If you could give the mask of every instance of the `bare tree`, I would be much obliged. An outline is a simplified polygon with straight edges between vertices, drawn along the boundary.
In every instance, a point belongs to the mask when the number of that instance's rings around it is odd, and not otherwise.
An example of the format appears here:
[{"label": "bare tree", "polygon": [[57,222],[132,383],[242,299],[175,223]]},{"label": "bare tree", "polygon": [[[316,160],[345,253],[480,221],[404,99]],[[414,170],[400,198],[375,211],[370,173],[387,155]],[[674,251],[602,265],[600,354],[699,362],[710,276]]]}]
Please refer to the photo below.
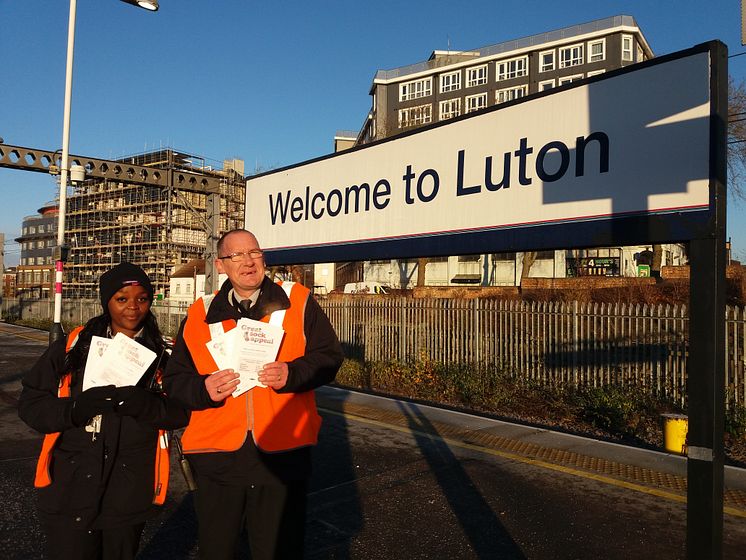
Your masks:
[{"label": "bare tree", "polygon": [[419,257],[417,260],[417,272],[416,287],[424,287],[425,283],[426,267],[429,261],[429,259],[425,257]]},{"label": "bare tree", "polygon": [[746,191],[742,185],[746,168],[746,86],[743,81],[737,84],[731,75],[729,79],[729,90],[728,94],[729,102],[728,116],[727,155],[728,189],[732,199],[741,201],[746,200]]},{"label": "bare tree", "polygon": [[523,280],[529,277],[530,270],[536,259],[537,255],[537,251],[528,251],[523,253],[522,265],[521,274],[521,285],[523,284]]}]

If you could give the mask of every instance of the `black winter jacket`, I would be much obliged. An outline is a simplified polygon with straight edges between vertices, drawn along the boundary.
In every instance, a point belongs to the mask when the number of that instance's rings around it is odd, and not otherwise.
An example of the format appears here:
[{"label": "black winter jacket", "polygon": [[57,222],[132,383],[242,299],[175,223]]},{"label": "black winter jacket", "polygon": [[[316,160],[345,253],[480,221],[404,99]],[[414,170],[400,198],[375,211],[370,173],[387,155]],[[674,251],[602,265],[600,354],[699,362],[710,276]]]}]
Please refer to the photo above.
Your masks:
[{"label": "black winter jacket", "polygon": [[[76,428],[71,417],[74,398],[81,393],[82,376],[72,381],[70,398],[57,397],[59,372],[63,371],[65,358],[65,339],[52,344],[25,376],[19,404],[19,415],[29,426],[42,433],[62,432],[54,449],[51,470],[52,485],[38,489],[38,508],[40,516],[48,522],[59,526],[85,530],[119,527],[140,523],[158,512],[152,504],[154,489],[154,474],[158,429],[174,429],[187,425],[189,413],[174,401],[157,392],[152,392],[152,405],[142,417],[120,416],[116,412],[104,413],[100,433],[95,437],[82,426]],[[150,388],[158,364],[157,360],[138,382],[139,387]],[[102,337],[106,333],[93,333]]]}]

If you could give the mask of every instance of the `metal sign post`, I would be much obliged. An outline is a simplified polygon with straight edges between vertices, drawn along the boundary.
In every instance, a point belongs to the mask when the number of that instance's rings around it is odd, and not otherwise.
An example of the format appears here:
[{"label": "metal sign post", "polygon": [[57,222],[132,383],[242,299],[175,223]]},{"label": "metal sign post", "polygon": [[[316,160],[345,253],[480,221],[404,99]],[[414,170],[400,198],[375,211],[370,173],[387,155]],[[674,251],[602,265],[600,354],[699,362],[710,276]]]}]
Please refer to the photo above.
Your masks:
[{"label": "metal sign post", "polygon": [[688,451],[687,474],[688,491],[687,522],[687,556],[690,560],[722,557],[724,474],[725,358],[726,218],[727,94],[728,90],[727,51],[724,45],[717,43],[712,47],[711,56],[710,182],[711,206],[711,220],[707,237],[692,240],[690,244],[690,349],[687,381],[689,428],[687,439]]}]

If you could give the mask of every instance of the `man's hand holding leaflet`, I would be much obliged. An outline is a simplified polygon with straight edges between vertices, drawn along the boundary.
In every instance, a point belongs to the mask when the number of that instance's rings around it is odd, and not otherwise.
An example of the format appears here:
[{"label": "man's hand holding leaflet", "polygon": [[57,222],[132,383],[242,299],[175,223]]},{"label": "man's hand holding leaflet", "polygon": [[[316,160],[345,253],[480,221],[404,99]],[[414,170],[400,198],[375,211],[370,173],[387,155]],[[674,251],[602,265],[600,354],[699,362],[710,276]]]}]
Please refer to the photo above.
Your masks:
[{"label": "man's hand holding leaflet", "polygon": [[233,368],[240,376],[240,380],[233,394],[233,398],[240,395],[256,386],[265,387],[257,378],[264,365],[275,361],[283,338],[285,333],[281,327],[241,317],[236,328],[229,332],[234,334],[234,354],[236,361]]}]

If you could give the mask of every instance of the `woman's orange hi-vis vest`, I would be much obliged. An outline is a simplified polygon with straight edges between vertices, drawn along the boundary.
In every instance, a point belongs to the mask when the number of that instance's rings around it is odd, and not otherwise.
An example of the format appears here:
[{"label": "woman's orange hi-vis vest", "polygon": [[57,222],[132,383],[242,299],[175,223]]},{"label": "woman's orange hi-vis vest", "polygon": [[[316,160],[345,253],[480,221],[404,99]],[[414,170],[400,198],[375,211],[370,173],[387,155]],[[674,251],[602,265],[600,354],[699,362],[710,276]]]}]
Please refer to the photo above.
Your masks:
[{"label": "woman's orange hi-vis vest", "polygon": [[[153,503],[160,506],[164,503],[168,486],[170,461],[167,435],[165,430],[159,430],[158,434],[155,463],[154,494]],[[37,462],[34,485],[36,487],[45,487],[52,483],[50,471],[53,455],[53,450],[61,432],[46,434],[43,441],[41,453]],[[71,374],[66,374],[61,378],[58,389],[58,398],[70,397],[70,388]],[[73,330],[68,337],[66,346],[67,353],[76,341],[79,334],[84,327],[80,326]]]},{"label": "woman's orange hi-vis vest", "polygon": [[[266,452],[285,451],[316,444],[321,421],[316,408],[314,392],[292,393],[277,393],[272,388],[256,387],[237,397],[228,397],[220,407],[192,412],[190,422],[182,437],[182,445],[185,453],[195,453],[234,451],[242,447],[250,430],[257,447]],[[304,355],[305,351],[304,316],[309,290],[301,285],[293,283],[280,283],[290,298],[290,308],[286,310],[282,324],[285,334],[277,357],[278,361],[289,362]],[[207,347],[211,337],[210,327],[205,321],[208,310],[214,296],[210,295],[197,301],[190,307],[183,333],[184,338],[198,373],[204,375],[214,373],[218,368]],[[222,328],[226,333],[237,325],[233,319],[222,321]],[[263,317],[262,322],[269,322],[270,315]]]}]

